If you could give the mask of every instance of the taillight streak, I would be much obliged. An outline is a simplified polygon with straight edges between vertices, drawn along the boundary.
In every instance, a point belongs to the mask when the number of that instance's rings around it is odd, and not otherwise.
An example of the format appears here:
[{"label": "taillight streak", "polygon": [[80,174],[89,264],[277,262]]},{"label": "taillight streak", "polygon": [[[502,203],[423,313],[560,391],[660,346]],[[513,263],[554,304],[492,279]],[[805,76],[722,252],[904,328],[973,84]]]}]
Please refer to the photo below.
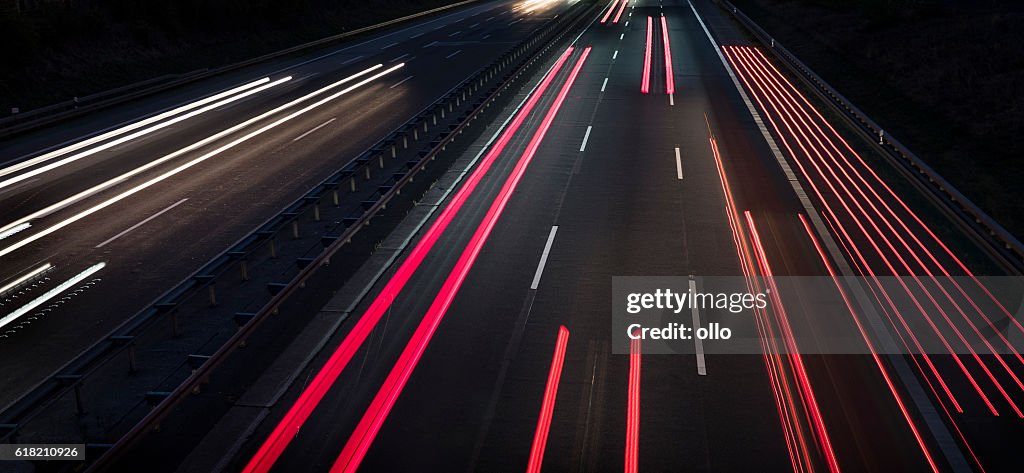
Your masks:
[{"label": "taillight streak", "polygon": [[516,165],[471,238],[418,327],[349,439],[331,469],[332,473],[356,471],[411,375],[440,323],[450,306],[518,184],[532,160],[590,53],[591,47],[586,47],[581,55]]},{"label": "taillight streak", "polygon": [[[889,205],[875,190],[862,175],[857,167],[853,165],[839,149],[829,136],[819,127],[817,122],[807,113],[806,108],[792,104],[791,108],[800,112],[806,119],[803,123],[808,123],[820,136],[824,136],[827,143],[834,153],[829,153],[830,158],[835,164],[837,169],[854,185],[861,197],[878,216],[884,216],[865,193],[863,189],[867,189],[868,193],[875,198],[891,217],[893,222],[900,226],[931,261],[967,301],[976,313],[980,315],[987,324],[989,328],[1011,351],[1020,362],[1024,365],[1024,357],[1013,346],[1003,333],[995,327],[992,321],[951,275],[947,269]],[[1024,391],[1024,385],[1018,377],[1009,367],[998,352],[981,332],[960,305],[939,281],[929,267],[900,235],[889,220],[883,217],[882,221],[925,272],[931,281],[935,283],[947,300],[951,302],[964,320],[968,323],[972,330],[986,346],[996,357],[1020,388]],[[759,65],[762,72],[791,100],[791,104],[799,103],[789,89],[795,90],[792,86],[764,56],[762,52],[758,52],[762,59]],[[904,204],[904,209],[914,217],[923,228],[928,229]],[[780,77],[787,82],[788,88],[778,81]],[[769,72],[764,68],[765,64],[771,67],[774,74]],[[846,169],[851,169],[856,180],[852,178]],[[861,161],[862,165],[873,173],[873,170]],[[806,103],[806,99],[802,95],[796,94]],[[835,156],[842,158],[844,162],[840,163]],[[831,167],[826,163],[833,175],[835,174]],[[827,146],[818,139],[819,145]],[[859,155],[854,153],[859,160]],[[854,198],[854,203],[859,199]],[[816,109],[810,108],[816,113]],[[1009,318],[1015,322],[1015,318]]]},{"label": "taillight streak", "polygon": [[[767,325],[767,316],[763,310],[755,310],[755,322],[763,351],[762,354],[784,436],[791,463],[795,472],[802,473],[811,467],[812,463],[809,448],[802,429],[796,416],[797,407],[785,377],[779,350],[775,343],[776,337],[770,333],[770,329]],[[722,189],[726,213],[737,254],[750,293],[761,293],[755,278],[754,263],[743,230],[716,140],[705,115],[705,119],[708,127],[708,138]]]},{"label": "taillight streak", "polygon": [[[820,148],[812,146],[834,182],[838,183],[845,193],[861,213],[866,216],[870,215],[859,202],[866,202],[871,209],[908,252],[915,261],[919,265],[925,270],[929,278],[953,305],[961,316],[968,324],[973,331],[994,356],[998,362],[1021,389],[1024,390],[1024,385],[1002,357],[991,344],[961,307],[919,257],[916,252],[904,239],[861,188],[856,184],[836,158],[835,154],[841,155],[832,142],[826,137],[836,154],[831,153],[821,140],[819,135],[815,135],[815,140]],[[876,223],[874,219],[867,219],[873,228],[882,238],[887,247],[911,275],[919,287],[931,303],[939,312],[943,319],[952,329],[960,341],[971,353],[973,357],[1019,417],[1024,417],[1020,410],[974,349],[948,315],[946,311],[927,289],[910,266]],[[797,116],[795,122],[807,128],[801,128],[801,134],[810,142],[803,130],[806,129],[810,130],[812,125],[821,135],[825,135],[809,118],[804,111],[803,116]],[[792,112],[796,113],[799,109],[792,105],[794,100],[791,94],[786,93],[784,97],[776,96],[782,100],[791,100],[785,103],[787,116],[793,120]],[[846,179],[852,182],[859,195],[854,195],[836,172],[836,168]],[[835,170],[824,158],[819,150],[823,148],[836,166]],[[758,71],[762,78],[772,78],[762,67]],[[782,90],[778,80],[772,81],[776,91]],[[989,322],[990,328],[1002,338],[1001,333]],[[931,255],[930,251],[922,245],[922,250],[927,254]],[[816,163],[815,167],[821,175],[825,177]],[[898,216],[892,213],[894,219],[902,223]],[[904,229],[908,232],[911,231],[904,225]],[[754,62],[748,54],[747,58]],[[891,272],[896,270],[890,266]],[[903,287],[909,293],[909,288]],[[922,308],[922,315],[926,313]],[[1007,339],[1006,344],[1010,346]],[[938,327],[933,327],[937,331]]]},{"label": "taillight streak", "polygon": [[[753,73],[747,69],[747,62],[730,48],[724,48],[727,56],[740,73],[740,77],[749,90],[759,92],[752,95],[764,110],[779,110],[770,93],[761,87],[761,81],[756,77],[750,77]],[[930,370],[959,411],[962,410],[945,381],[938,372],[930,358],[888,294],[883,291],[883,295],[887,302],[928,365]],[[821,202],[828,214],[833,216],[833,220],[842,237],[851,242],[850,248],[854,250],[854,254],[861,262],[877,285],[882,286],[867,260],[837,217],[824,195],[812,179],[808,179],[808,183]],[[993,405],[972,375],[946,340],[926,316],[927,321],[938,334],[940,339],[985,404],[993,414],[998,415]],[[794,151],[782,129],[771,114],[767,114],[769,121],[782,139],[784,145],[793,157],[801,156]],[[866,237],[871,245],[890,268],[891,264],[859,220],[854,217],[854,222]],[[796,165],[805,176],[811,176],[800,160],[794,159]],[[805,156],[813,156],[812,152],[807,149],[801,141],[797,140],[796,144],[801,148]],[[784,127],[791,132],[791,136],[798,136],[789,122],[783,120]],[[841,205],[849,214],[854,215],[846,202],[840,200]],[[919,310],[923,310],[913,293],[909,293]],[[771,108],[767,107],[761,98],[762,94],[772,104]],[[831,182],[824,180],[834,194],[838,194]],[[751,80],[756,81],[758,88],[751,84]],[[817,162],[810,162],[817,169]]]},{"label": "taillight streak", "polygon": [[[899,205],[931,238],[935,243],[939,245],[949,258],[976,283],[979,288],[994,302],[1010,322],[1022,332],[1024,332],[1024,327],[987,288],[963,262],[899,196],[863,159],[817,110],[802,94],[796,93],[800,99],[831,132],[867,172],[877,184],[881,186]],[[797,90],[790,81],[769,61],[762,51],[756,50],[766,64],[773,70],[777,77],[782,78],[791,90]],[[867,181],[862,177],[855,167],[851,166],[854,171],[866,185]],[[943,270],[943,274],[949,277],[949,273],[945,271],[944,267],[936,261],[934,262]]]},{"label": "taillight streak", "polygon": [[666,82],[666,93],[670,95],[674,94],[675,89],[674,82],[674,75],[671,55],[670,42],[666,17],[661,15],[660,19],[662,31],[662,37],[664,45],[665,68]]},{"label": "taillight streak", "polygon": [[782,332],[782,337],[788,348],[788,358],[796,378],[798,388],[807,408],[810,419],[830,472],[836,473],[840,471],[828,433],[824,423],[816,397],[814,393],[800,352],[777,287],[774,281],[774,275],[767,257],[754,221],[750,212],[746,210],[745,216],[755,257],[768,288],[769,298],[775,311],[777,323]]},{"label": "taillight streak", "polygon": [[615,24],[619,23],[621,17],[626,7],[629,2],[629,0],[622,0],[621,5],[618,11],[613,20]]},{"label": "taillight streak", "polygon": [[648,16],[647,19],[646,42],[643,71],[643,75],[641,85],[641,92],[645,94],[649,93],[651,66],[652,56],[653,22],[652,17]]},{"label": "taillight streak", "polygon": [[873,360],[879,370],[899,409],[933,472],[938,473],[939,469],[904,403],[876,349],[873,342],[865,329],[851,300],[840,281],[837,274],[813,230],[803,214],[798,214],[800,220],[836,287],[842,298],[871,354]]},{"label": "taillight streak", "polygon": [[641,339],[632,339],[630,345],[628,384],[627,389],[627,422],[624,472],[629,473],[636,473],[638,469],[638,455],[640,408],[641,355]]},{"label": "taillight streak", "polygon": [[[601,24],[605,24],[610,17],[612,13],[615,9],[617,5],[619,0],[612,0],[612,2],[605,13],[600,21]],[[625,2],[629,0],[621,0]]]},{"label": "taillight streak", "polygon": [[566,352],[569,332],[565,326],[560,326],[546,384],[540,413],[532,445],[526,473],[539,473],[541,469],[555,403]]},{"label": "taillight streak", "polygon": [[485,175],[509,141],[531,112],[572,51],[571,46],[558,59],[516,116],[457,192],[442,212],[416,245],[367,310],[296,401],[247,465],[243,471],[249,473],[268,472],[300,428],[308,418],[380,320],[387,309],[429,252],[440,236]]}]

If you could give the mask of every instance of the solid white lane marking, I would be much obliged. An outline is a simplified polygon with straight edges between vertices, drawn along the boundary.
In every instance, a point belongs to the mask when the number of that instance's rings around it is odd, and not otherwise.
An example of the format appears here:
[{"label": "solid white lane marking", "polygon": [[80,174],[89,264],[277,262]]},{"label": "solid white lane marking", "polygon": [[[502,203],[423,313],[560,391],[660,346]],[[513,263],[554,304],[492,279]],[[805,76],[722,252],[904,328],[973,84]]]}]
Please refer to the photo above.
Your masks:
[{"label": "solid white lane marking", "polygon": [[187,201],[189,198],[184,198],[151,216],[136,224],[121,232],[96,246],[95,248],[101,248],[134,230],[151,221]]},{"label": "solid white lane marking", "polygon": [[[693,336],[695,347],[697,369],[698,375],[703,376],[707,374],[705,356],[702,341],[696,334],[700,326],[699,312],[696,304],[692,305]],[[690,294],[695,294],[696,290],[695,281],[691,278],[689,281]]]},{"label": "solid white lane marking", "polygon": [[45,303],[56,296],[87,278],[105,267],[105,263],[100,262],[94,265],[37,298],[13,312],[0,319],[0,327],[7,325],[22,316]]},{"label": "solid white lane marking", "polygon": [[463,51],[460,49],[450,54],[445,57],[447,59],[449,59],[457,55]]},{"label": "solid white lane marking", "polygon": [[1,295],[18,286],[32,279],[53,266],[49,263],[47,263],[35,269],[0,288],[0,295]]},{"label": "solid white lane marking", "polygon": [[531,289],[535,290],[539,287],[539,283],[549,255],[551,250],[558,226],[552,226],[534,277],[531,285]]},{"label": "solid white lane marking", "polygon": [[606,77],[603,82],[601,88],[601,92],[604,92],[606,88],[608,82],[608,78]]},{"label": "solid white lane marking", "polygon": [[681,181],[683,178],[683,172],[681,160],[681,153],[679,147],[675,147],[675,158],[677,170],[677,178]]},{"label": "solid white lane marking", "polygon": [[325,126],[336,120],[336,118],[331,118],[331,119],[315,127],[300,135],[292,140],[294,142],[299,140],[303,138]]},{"label": "solid white lane marking", "polygon": [[389,87],[389,89],[392,89],[399,86],[405,82],[413,78],[415,76],[408,76],[397,83]]},{"label": "solid white lane marking", "polygon": [[590,135],[592,130],[592,126],[588,126],[583,139],[580,149],[581,152],[585,151],[586,146]]},{"label": "solid white lane marking", "polygon": [[615,50],[613,54],[613,55],[612,59],[615,60],[617,58],[618,50]]}]

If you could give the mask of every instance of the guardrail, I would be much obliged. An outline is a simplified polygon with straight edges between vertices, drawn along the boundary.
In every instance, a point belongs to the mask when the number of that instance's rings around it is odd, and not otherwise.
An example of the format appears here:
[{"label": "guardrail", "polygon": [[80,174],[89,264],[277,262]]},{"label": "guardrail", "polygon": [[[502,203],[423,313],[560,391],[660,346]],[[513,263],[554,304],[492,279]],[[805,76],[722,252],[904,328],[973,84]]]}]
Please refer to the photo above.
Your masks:
[{"label": "guardrail", "polygon": [[[70,362],[41,384],[0,413],[0,427],[8,430],[0,441],[14,441],[19,432],[53,406],[71,404],[79,412],[84,411],[80,389],[88,378],[116,358],[128,357],[128,372],[136,371],[135,345],[142,334],[160,320],[171,319],[172,332],[178,330],[176,314],[184,304],[206,293],[212,306],[218,302],[217,284],[227,274],[240,271],[243,281],[249,278],[248,260],[258,251],[269,251],[272,256],[280,250],[274,238],[282,233],[298,237],[300,215],[320,223],[323,200],[339,205],[339,189],[369,188],[360,197],[359,214],[341,218],[343,232],[325,234],[319,239],[323,249],[314,257],[302,257],[294,260],[299,272],[287,283],[266,283],[271,298],[259,311],[252,313],[235,313],[236,332],[211,356],[191,355],[181,363],[191,368],[191,374],[172,391],[151,391],[145,397],[156,405],[114,445],[119,449],[139,438],[189,394],[197,392],[218,365],[240,347],[269,315],[274,313],[322,267],[393,201],[408,184],[503,93],[551,46],[546,40],[562,37],[567,20],[577,21],[587,9],[577,8],[569,15],[558,18],[537,34],[517,45],[452,89],[448,93],[354,159],[349,164],[226,250]],[[409,150],[410,143],[428,139],[428,130],[438,133],[425,150],[416,153],[415,159],[397,162]],[[394,173],[386,170],[385,162],[395,162],[404,169]],[[102,444],[95,453],[104,452],[113,445]],[[96,465],[109,461],[110,457],[104,454]],[[372,174],[379,174],[378,179],[368,186]],[[455,122],[443,127],[446,118]],[[482,92],[485,97],[472,100]]]},{"label": "guardrail", "polygon": [[769,51],[802,80],[812,90],[870,142],[891,162],[938,203],[972,236],[1000,262],[1010,270],[1019,273],[1024,273],[1024,244],[958,190],[937,172],[837,91],[728,0],[716,0],[725,10],[751,33]]},{"label": "guardrail", "polygon": [[0,138],[10,136],[43,126],[52,124],[132,100],[150,95],[270,60],[328,45],[351,37],[479,1],[480,0],[466,0],[420,12],[342,33],[231,64],[211,69],[203,69],[180,74],[171,74],[130,84],[106,91],[23,112],[16,113],[0,119]]}]

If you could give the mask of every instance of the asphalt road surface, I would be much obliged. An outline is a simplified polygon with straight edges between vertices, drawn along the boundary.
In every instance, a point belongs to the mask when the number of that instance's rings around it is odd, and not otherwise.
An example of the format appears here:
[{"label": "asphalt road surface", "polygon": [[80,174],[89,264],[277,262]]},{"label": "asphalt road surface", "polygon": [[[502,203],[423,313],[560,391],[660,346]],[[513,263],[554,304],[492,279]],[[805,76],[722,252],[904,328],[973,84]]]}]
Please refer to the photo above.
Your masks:
[{"label": "asphalt road surface", "polygon": [[[826,117],[799,119],[799,99],[782,106],[782,82],[723,13],[709,2],[636,1],[597,16],[561,62],[552,58],[552,83],[537,90],[537,103],[504,146],[494,145],[495,159],[475,189],[461,205],[420,264],[398,268],[358,310],[363,317],[335,339],[256,431],[231,466],[246,471],[538,471],[541,464],[548,471],[938,471],[1003,470],[1013,464],[993,431],[1021,434],[1012,409],[1021,392],[999,397],[1012,369],[985,379],[979,366],[1000,366],[988,357],[962,372],[978,377],[1002,417],[990,415],[982,396],[973,399],[970,377],[957,378],[956,356],[934,355],[936,369],[923,374],[921,357],[877,355],[862,341],[863,355],[831,354],[821,345],[801,356],[731,355],[653,355],[618,353],[612,348],[612,276],[741,276],[745,274],[828,277],[837,266],[852,275],[894,259],[891,253],[935,256],[919,264],[948,268],[960,261],[923,222],[887,227],[893,215],[908,221],[932,211],[898,207],[898,192],[863,195],[858,207],[842,189],[879,186],[850,176],[871,164],[848,164],[848,173],[818,174],[806,159],[861,156],[863,143],[840,149],[843,134],[825,127]],[[800,332],[856,331],[871,315],[848,310],[838,290],[834,292],[835,315],[795,311],[766,323],[777,330],[785,324]],[[906,233],[919,237],[921,248],[891,251],[871,244]],[[956,414],[935,385],[944,380],[964,403]],[[838,229],[872,219],[879,233],[845,234]],[[905,275],[937,270],[885,266],[878,274]],[[756,332],[757,317],[730,322],[737,331]],[[400,274],[411,274],[407,283],[390,293]],[[847,213],[826,210],[847,203]],[[974,274],[966,266],[951,273]]]},{"label": "asphalt road surface", "polygon": [[[169,288],[451,89],[564,9],[561,4],[533,10],[518,8],[517,2],[483,2],[409,23],[356,42],[250,68],[88,116],[0,144],[3,175],[0,179],[0,228],[24,222],[32,226],[0,241],[0,285],[47,263],[54,266],[47,279],[2,309],[13,309],[101,261],[107,265],[91,277],[101,281],[27,326],[11,331],[13,324],[0,329],[0,333],[10,332],[0,345],[0,407],[8,404]],[[153,127],[160,128],[118,143],[111,139],[54,156],[50,154],[101,132],[264,79],[269,80],[182,113],[198,113],[170,124],[171,116],[120,136],[125,138]],[[266,126],[400,64],[405,65],[260,133]],[[174,171],[178,171],[131,195],[130,190]],[[339,85],[334,84],[379,64],[379,68]],[[320,90],[320,94],[283,108],[292,102]],[[193,160],[201,161],[190,167],[178,169]],[[229,148],[221,149],[242,138],[248,138]]]}]

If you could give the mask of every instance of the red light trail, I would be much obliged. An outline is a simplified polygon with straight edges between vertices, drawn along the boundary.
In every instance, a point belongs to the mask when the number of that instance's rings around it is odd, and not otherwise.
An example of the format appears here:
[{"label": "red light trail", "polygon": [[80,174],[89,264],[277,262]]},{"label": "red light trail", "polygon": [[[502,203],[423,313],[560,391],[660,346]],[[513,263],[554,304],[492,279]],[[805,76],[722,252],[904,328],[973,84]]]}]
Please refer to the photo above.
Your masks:
[{"label": "red light trail", "polygon": [[[619,0],[613,0],[610,6],[600,21],[601,24],[605,24],[614,10]],[[624,2],[628,0],[623,0]]]},{"label": "red light trail", "polygon": [[638,469],[638,454],[640,407],[641,354],[641,339],[632,339],[630,345],[630,363],[628,379],[627,402],[627,422],[624,472],[629,473],[636,473]]},{"label": "red light trail", "polygon": [[641,85],[641,92],[645,94],[649,92],[650,77],[651,69],[652,53],[653,21],[652,17],[648,16],[647,19],[646,42],[645,54],[643,70],[643,75]]},{"label": "red light trail", "polygon": [[532,160],[592,49],[588,46],[583,51],[555,99],[513,170],[477,228],[433,302],[394,366],[332,467],[330,472],[335,473],[356,471],[420,359],[440,323],[455,297],[527,168]]},{"label": "red light trail", "polygon": [[505,130],[488,153],[413,249],[367,310],[278,424],[245,467],[244,473],[265,473],[270,469],[308,418],[380,320],[393,300],[419,266],[448,225],[455,216],[532,110],[572,52],[571,46],[562,54],[517,115]]},{"label": "red light trail", "polygon": [[661,16],[660,20],[661,24],[664,48],[666,83],[666,93],[670,95],[675,93],[674,76],[671,54],[669,34],[668,31],[667,21],[665,16]]}]

